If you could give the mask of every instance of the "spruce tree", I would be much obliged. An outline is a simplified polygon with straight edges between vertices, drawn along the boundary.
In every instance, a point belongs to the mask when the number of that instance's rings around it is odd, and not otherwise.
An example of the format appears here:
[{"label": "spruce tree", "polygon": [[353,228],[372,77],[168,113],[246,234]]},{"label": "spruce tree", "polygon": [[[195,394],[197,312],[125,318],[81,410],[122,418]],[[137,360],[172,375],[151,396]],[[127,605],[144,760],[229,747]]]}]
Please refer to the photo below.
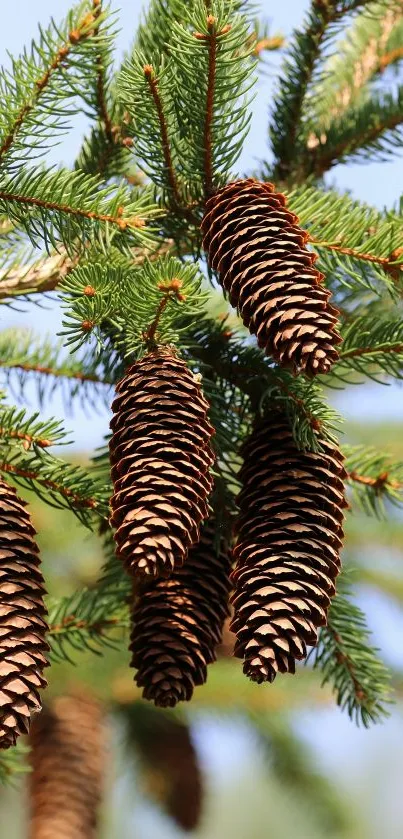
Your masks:
[{"label": "spruce tree", "polygon": [[[228,612],[231,584],[236,655],[244,658],[244,672],[258,683],[295,669],[295,660],[310,658],[349,715],[366,726],[387,714],[389,675],[374,647],[363,614],[354,601],[346,572],[339,574],[344,518],[361,506],[372,516],[403,500],[403,467],[375,449],[345,445],[339,417],[329,403],[329,388],[357,385],[370,377],[381,384],[403,376],[403,331],[400,302],[403,276],[403,208],[375,209],[329,187],[325,177],[337,162],[389,160],[402,140],[403,90],[389,75],[402,59],[403,5],[395,0],[313,0],[302,26],[288,40],[270,111],[268,131],[271,154],[248,174],[237,163],[248,134],[253,90],[267,51],[282,47],[246,0],[151,0],[121,67],[113,65],[116,18],[104,0],[84,0],[59,24],[51,23],[0,78],[0,296],[3,306],[25,303],[27,312],[47,294],[63,308],[63,331],[43,343],[31,329],[0,332],[0,365],[4,376],[0,414],[1,532],[0,555],[0,748],[7,748],[29,725],[30,711],[37,710],[48,643],[51,657],[69,659],[72,650],[93,649],[118,642],[131,649],[145,697],[166,706],[191,697],[194,685],[204,682]],[[49,602],[47,642],[42,577],[28,513],[12,487],[15,482],[55,507],[68,508],[102,543],[106,563],[97,585]],[[40,406],[60,387],[69,406],[113,404],[111,431],[88,467],[71,463],[53,450],[67,440],[62,421],[46,421],[24,402],[26,384],[36,382]],[[70,116],[80,108],[91,124],[72,169],[50,166],[46,152],[68,130]]]}]

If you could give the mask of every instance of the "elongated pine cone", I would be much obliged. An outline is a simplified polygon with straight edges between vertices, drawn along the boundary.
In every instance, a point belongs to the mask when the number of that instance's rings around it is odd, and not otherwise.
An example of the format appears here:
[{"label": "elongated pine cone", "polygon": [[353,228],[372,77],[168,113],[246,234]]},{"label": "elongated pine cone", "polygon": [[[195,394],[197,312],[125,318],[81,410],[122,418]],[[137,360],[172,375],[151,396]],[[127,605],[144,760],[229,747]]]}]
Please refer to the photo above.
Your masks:
[{"label": "elongated pine cone", "polygon": [[203,243],[211,268],[218,272],[223,287],[228,293],[231,304],[238,309],[244,323],[256,337],[259,345],[282,366],[290,369],[295,373],[304,372],[309,376],[327,372],[338,357],[336,346],[341,340],[336,328],[338,310],[328,302],[330,293],[322,284],[323,276],[313,265],[318,256],[304,247],[310,235],[298,226],[298,217],[286,208],[285,195],[275,192],[272,184],[247,179],[234,182],[221,189],[207,201],[205,215],[202,223]]},{"label": "elongated pine cone", "polygon": [[169,573],[183,564],[190,546],[198,540],[200,522],[208,516],[208,498],[213,484],[209,470],[214,460],[210,440],[214,430],[207,418],[208,404],[203,395],[199,384],[184,362],[168,349],[162,348],[147,355],[131,367],[117,386],[117,395],[112,406],[114,416],[111,422],[113,433],[110,443],[110,452],[114,493],[111,501],[112,513],[111,524],[116,527],[117,552],[129,573],[152,576]]},{"label": "elongated pine cone", "polygon": [[133,625],[130,648],[133,654],[131,665],[138,670],[135,679],[138,685],[144,688],[143,696],[161,707],[175,706],[180,700],[190,700],[195,686],[203,684],[207,677],[207,665],[216,660],[215,648],[220,643],[223,625],[228,609],[230,562],[227,552],[222,542],[218,554],[215,545],[215,530],[213,522],[207,522],[202,530],[200,542],[192,547],[185,565],[179,569],[168,579],[161,578],[144,583],[135,603],[133,613]]},{"label": "elongated pine cone", "polygon": [[25,504],[18,496],[15,489],[0,478],[0,750],[15,745],[18,736],[28,732],[32,716],[41,710],[39,692],[47,683],[42,673],[47,664],[46,656],[48,645],[45,639],[47,628],[45,616],[43,575],[40,570],[39,550],[34,538],[35,531]]},{"label": "elongated pine cone", "polygon": [[152,796],[184,831],[192,831],[197,828],[200,818],[203,800],[203,780],[198,758],[189,726],[169,713],[154,709],[148,704],[141,702],[135,702],[129,711],[130,734],[141,759],[147,788]]},{"label": "elongated pine cone", "polygon": [[29,839],[95,839],[97,832],[98,811],[102,796],[105,761],[105,730],[100,706],[92,697],[80,696],[64,696],[58,698],[38,716],[31,730],[30,742],[32,771],[29,776],[30,788],[30,826]]},{"label": "elongated pine cone", "polygon": [[244,672],[255,682],[273,681],[278,672],[295,672],[295,660],[306,657],[308,645],[316,645],[319,627],[326,624],[330,598],[335,594],[335,580],[340,568],[339,550],[342,544],[345,501],[343,479],[346,475],[343,464],[343,456],[335,445],[317,436],[323,450],[317,453],[299,451],[295,446],[288,420],[282,413],[274,411],[270,416],[256,422],[253,432],[243,447],[244,463],[239,474],[243,487],[239,495],[238,539],[234,552],[237,565],[233,573],[234,593],[232,597],[234,616],[231,627],[237,636],[235,655],[244,659]]}]

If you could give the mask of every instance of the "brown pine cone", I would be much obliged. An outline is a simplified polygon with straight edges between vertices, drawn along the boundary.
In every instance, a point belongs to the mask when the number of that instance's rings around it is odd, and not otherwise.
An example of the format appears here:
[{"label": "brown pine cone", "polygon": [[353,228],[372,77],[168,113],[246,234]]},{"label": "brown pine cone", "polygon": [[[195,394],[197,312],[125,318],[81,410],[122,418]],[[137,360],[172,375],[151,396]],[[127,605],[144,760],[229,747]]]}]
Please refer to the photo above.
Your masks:
[{"label": "brown pine cone", "polygon": [[335,346],[342,341],[336,329],[338,310],[329,303],[330,292],[322,285],[323,275],[313,265],[318,256],[304,247],[310,236],[298,226],[298,217],[286,208],[286,200],[283,194],[275,192],[272,184],[247,179],[234,182],[221,189],[207,201],[205,214],[201,228],[204,235],[203,243],[211,268],[218,272],[222,285],[228,293],[231,304],[238,309],[244,323],[256,337],[259,345],[282,366],[290,369],[295,373],[304,372],[309,376],[327,372],[339,356]]},{"label": "brown pine cone", "polygon": [[168,579],[156,579],[144,584],[135,603],[133,613],[133,626],[130,648],[133,654],[131,665],[138,670],[135,679],[138,685],[144,688],[143,696],[161,707],[175,706],[178,701],[191,699],[194,686],[203,684],[207,677],[207,665],[216,660],[215,649],[220,642],[224,620],[228,613],[228,606],[230,562],[222,539],[218,554],[215,545],[215,528],[213,522],[208,522],[203,528],[199,543],[192,547],[185,565],[179,569]]},{"label": "brown pine cone", "polygon": [[197,754],[188,725],[174,717],[171,713],[155,709],[143,702],[136,702],[126,712],[129,725],[129,736],[133,741],[134,746],[141,759],[147,790],[184,831],[195,830],[200,820],[203,798],[203,781]]},{"label": "brown pine cone", "polygon": [[207,418],[208,404],[203,395],[199,384],[184,362],[167,348],[161,348],[147,355],[131,367],[117,386],[117,395],[112,406],[114,414],[111,424],[113,435],[110,442],[110,452],[114,493],[111,501],[112,513],[111,524],[116,527],[117,552],[129,573],[152,576],[169,573],[183,564],[190,546],[198,540],[200,523],[208,516],[208,497],[212,487],[212,480],[209,470],[215,458],[209,441],[214,431]]},{"label": "brown pine cone", "polygon": [[295,660],[306,657],[308,645],[316,645],[318,628],[326,624],[330,599],[335,593],[334,581],[340,569],[339,551],[342,544],[345,501],[343,480],[346,476],[339,448],[317,435],[323,450],[319,453],[299,451],[295,445],[289,423],[284,414],[276,411],[256,423],[253,431],[243,448],[244,463],[239,474],[243,485],[238,500],[240,511],[237,527],[238,539],[234,552],[237,565],[232,575],[235,589],[232,597],[234,616],[231,627],[237,636],[235,655],[244,659],[244,671],[254,682],[273,681],[278,672],[295,672]]},{"label": "brown pine cone", "polygon": [[58,698],[38,716],[31,730],[30,742],[32,771],[29,777],[30,787],[30,826],[29,839],[95,839],[97,832],[98,810],[102,796],[105,755],[105,735],[101,709],[94,699],[82,696],[66,696]]},{"label": "brown pine cone", "polygon": [[0,750],[15,745],[18,736],[28,732],[32,716],[41,710],[39,691],[48,684],[43,676],[43,669],[47,666],[46,653],[49,648],[45,640],[47,625],[45,620],[46,612],[43,600],[44,591],[43,578],[40,568],[39,550],[34,538],[35,532],[24,501],[19,498],[15,489],[0,478]]}]

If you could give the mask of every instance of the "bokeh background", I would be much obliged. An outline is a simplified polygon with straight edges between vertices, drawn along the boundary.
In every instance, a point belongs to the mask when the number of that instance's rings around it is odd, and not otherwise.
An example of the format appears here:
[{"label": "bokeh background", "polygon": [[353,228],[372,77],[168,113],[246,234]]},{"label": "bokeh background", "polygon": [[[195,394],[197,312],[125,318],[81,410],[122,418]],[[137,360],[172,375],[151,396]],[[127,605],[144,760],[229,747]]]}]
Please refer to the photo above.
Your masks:
[{"label": "bokeh background", "polygon": [[[320,689],[319,678],[306,667],[295,677],[281,677],[274,686],[254,686],[241,677],[239,663],[223,658],[211,670],[208,686],[197,690],[194,702],[186,713],[204,777],[205,799],[201,824],[194,835],[202,839],[314,839],[331,835],[340,839],[401,839],[403,832],[403,703],[398,690],[403,683],[403,523],[400,512],[391,510],[387,521],[378,521],[359,515],[349,521],[346,560],[357,568],[356,581],[359,604],[365,609],[377,644],[394,673],[397,690],[388,720],[368,730],[358,729],[333,703],[329,692]],[[164,800],[164,786],[157,774],[141,772],[136,758],[127,758],[122,728],[117,718],[112,718],[113,745],[102,831],[103,839],[175,839],[183,834],[155,802]],[[95,578],[101,562],[97,544],[68,513],[50,510],[33,499],[35,522],[41,535],[46,573],[54,593],[65,593]],[[345,418],[345,439],[349,442],[370,444],[390,451],[403,461],[403,391],[399,383],[389,386],[365,384],[329,396]],[[124,705],[138,699],[123,654],[110,653],[101,661],[86,655],[77,657],[78,667],[55,666],[51,675],[51,692],[83,680],[96,686],[98,692]],[[393,206],[401,196],[403,180],[403,159],[387,163],[339,165],[327,177],[329,182],[378,207]],[[1,6],[0,61],[9,66],[8,52],[17,55],[36,33],[38,21],[46,24],[52,15],[58,20],[69,10],[70,0],[14,0]],[[249,172],[261,158],[268,159],[267,116],[281,55],[272,52],[265,62],[254,105],[254,117],[239,169]],[[70,457],[81,460],[102,443],[109,421],[107,408],[85,411],[79,407],[65,420],[73,438]],[[48,298],[41,307],[25,304],[17,309],[3,308],[1,328],[24,325],[54,336],[61,328],[61,310]],[[14,790],[0,790],[0,837],[24,839],[26,826],[23,783]],[[271,31],[288,35],[302,20],[308,0],[286,0],[282,3],[264,2],[263,14],[271,21]],[[112,0],[118,14],[117,61],[129,46],[143,5],[139,0]],[[78,114],[67,139],[51,151],[52,162],[72,165],[86,128],[85,119]],[[61,418],[66,414],[62,399],[55,394],[45,413]],[[37,406],[34,388],[28,393],[32,406]]]}]

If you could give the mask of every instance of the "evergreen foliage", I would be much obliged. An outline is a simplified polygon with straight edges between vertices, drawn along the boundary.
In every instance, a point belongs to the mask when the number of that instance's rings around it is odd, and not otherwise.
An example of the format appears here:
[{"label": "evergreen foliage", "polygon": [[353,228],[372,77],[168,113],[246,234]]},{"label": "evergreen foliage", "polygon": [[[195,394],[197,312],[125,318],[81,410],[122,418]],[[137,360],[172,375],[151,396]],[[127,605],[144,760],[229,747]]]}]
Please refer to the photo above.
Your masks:
[{"label": "evergreen foliage", "polygon": [[[1,400],[0,405],[0,474],[33,492],[52,506],[69,510],[104,543],[106,563],[98,584],[51,600],[49,640],[56,660],[74,660],[78,650],[102,651],[103,645],[127,642],[131,588],[114,556],[112,532],[108,521],[111,486],[106,448],[86,467],[51,449],[71,441],[62,424],[28,408],[26,392],[34,381],[41,411],[59,389],[68,409],[78,403],[91,411],[111,402],[113,388],[128,366],[159,344],[174,347],[201,383],[215,430],[214,491],[210,499],[219,526],[235,517],[241,445],[255,417],[281,405],[299,450],[320,452],[320,439],[335,442],[342,424],[328,400],[327,387],[353,386],[371,378],[381,385],[403,376],[403,328],[400,314],[403,273],[403,204],[380,211],[328,186],[324,176],[337,163],[350,160],[369,162],[394,155],[403,135],[402,87],[392,77],[402,59],[403,7],[386,0],[313,0],[303,25],[289,40],[270,116],[271,158],[258,163],[259,177],[283,191],[318,257],[315,263],[340,310],[341,354],[330,373],[313,381],[280,368],[258,349],[220,293],[215,271],[208,272],[202,256],[200,224],[207,199],[228,182],[245,175],[237,169],[251,118],[251,102],[260,52],[283,46],[256,18],[255,4],[233,0],[152,0],[140,24],[132,49],[116,71],[112,62],[116,17],[101,0],[83,0],[60,26],[52,23],[10,68],[0,71],[0,302],[4,305],[40,302],[45,291],[63,308],[63,332],[41,340],[32,330],[6,330],[0,333]],[[388,677],[366,627],[365,618],[343,579],[312,657],[324,680],[332,686],[338,704],[364,726],[383,718],[388,700]],[[361,507],[370,515],[385,515],[392,504],[402,504],[403,468],[393,457],[371,448],[340,443],[346,457],[352,516]],[[86,114],[90,127],[72,168],[53,168],[46,161],[47,150],[69,129],[71,117],[79,108]],[[15,771],[13,756],[0,759],[0,780]]]}]

